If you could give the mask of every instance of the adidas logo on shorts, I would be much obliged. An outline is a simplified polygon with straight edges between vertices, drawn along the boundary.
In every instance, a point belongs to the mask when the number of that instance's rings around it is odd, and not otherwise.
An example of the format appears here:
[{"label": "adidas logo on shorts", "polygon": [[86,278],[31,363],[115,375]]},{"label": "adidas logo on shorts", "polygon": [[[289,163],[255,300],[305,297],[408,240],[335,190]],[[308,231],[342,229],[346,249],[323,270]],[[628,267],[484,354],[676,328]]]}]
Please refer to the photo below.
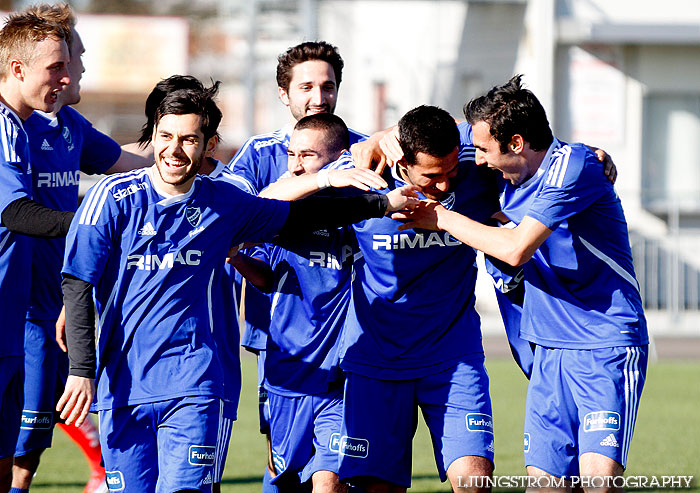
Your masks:
[{"label": "adidas logo on shorts", "polygon": [[611,433],[604,439],[600,442],[600,446],[617,447],[615,448],[619,447],[619,445],[614,435]]}]

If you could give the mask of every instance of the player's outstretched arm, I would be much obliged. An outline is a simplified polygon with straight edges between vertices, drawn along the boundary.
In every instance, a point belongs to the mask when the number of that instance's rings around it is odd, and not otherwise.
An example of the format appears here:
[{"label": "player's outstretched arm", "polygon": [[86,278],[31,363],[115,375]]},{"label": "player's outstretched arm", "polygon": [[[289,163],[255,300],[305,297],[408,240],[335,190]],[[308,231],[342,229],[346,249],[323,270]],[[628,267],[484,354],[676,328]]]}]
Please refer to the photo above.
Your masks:
[{"label": "player's outstretched arm", "polygon": [[487,254],[497,258],[513,266],[522,265],[530,259],[534,253],[552,232],[549,228],[533,218],[526,216],[516,228],[511,229],[486,226],[458,213],[446,209],[436,201],[427,202],[423,201],[416,207],[409,211],[403,211],[392,214],[392,218],[407,222],[400,226],[398,230],[415,229],[444,230],[462,242]]},{"label": "player's outstretched arm", "polygon": [[390,212],[410,209],[416,206],[420,201],[417,197],[416,187],[410,186],[404,186],[385,195],[374,193],[366,193],[351,197],[310,197],[289,203],[289,213],[286,221],[278,233],[278,240],[284,241],[293,240],[301,235],[321,229],[331,228],[349,225],[368,219],[381,217]]},{"label": "player's outstretched arm", "polygon": [[260,193],[260,197],[282,200],[296,200],[307,197],[319,191],[329,187],[337,188],[354,187],[367,192],[370,188],[379,189],[386,188],[387,184],[384,179],[375,172],[367,169],[350,168],[333,170],[323,169],[318,172],[280,179],[266,188]]},{"label": "player's outstretched arm", "polygon": [[356,167],[360,168],[373,169],[380,175],[387,164],[391,166],[403,157],[403,152],[399,143],[398,136],[398,125],[393,127],[377,132],[364,141],[359,142],[352,145],[350,150]]},{"label": "player's outstretched arm", "polygon": [[129,171],[149,166],[154,163],[153,154],[153,149],[150,144],[144,147],[139,146],[138,143],[132,143],[121,146],[122,151],[117,160],[105,173],[110,174]]}]

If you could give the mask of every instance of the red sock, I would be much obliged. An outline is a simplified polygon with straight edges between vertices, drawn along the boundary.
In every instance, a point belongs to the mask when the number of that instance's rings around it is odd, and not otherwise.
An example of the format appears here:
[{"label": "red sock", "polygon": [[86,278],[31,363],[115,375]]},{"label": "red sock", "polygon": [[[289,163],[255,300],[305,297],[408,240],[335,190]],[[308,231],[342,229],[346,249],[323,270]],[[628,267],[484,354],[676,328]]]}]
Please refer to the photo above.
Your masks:
[{"label": "red sock", "polygon": [[59,427],[80,447],[89,463],[92,470],[98,469],[102,469],[101,462],[101,451],[99,441],[99,433],[89,415],[80,427],[58,423]]}]

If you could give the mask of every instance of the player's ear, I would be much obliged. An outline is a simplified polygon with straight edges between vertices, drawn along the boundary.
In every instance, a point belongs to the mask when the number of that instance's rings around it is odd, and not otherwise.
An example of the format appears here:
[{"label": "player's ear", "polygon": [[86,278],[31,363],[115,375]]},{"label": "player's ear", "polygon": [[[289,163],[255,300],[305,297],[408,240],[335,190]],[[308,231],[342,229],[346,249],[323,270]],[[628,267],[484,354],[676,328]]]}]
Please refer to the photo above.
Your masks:
[{"label": "player's ear", "polygon": [[523,152],[525,146],[525,142],[523,137],[519,134],[514,134],[508,146],[509,150],[517,154],[519,154]]},{"label": "player's ear", "polygon": [[23,62],[16,59],[10,60],[10,74],[20,81],[24,81],[25,73],[25,66]]},{"label": "player's ear", "polygon": [[206,158],[207,157],[213,157],[216,151],[217,146],[219,140],[217,136],[212,136],[207,142],[205,153]]},{"label": "player's ear", "polygon": [[278,87],[278,95],[281,101],[285,106],[289,106],[290,103],[289,100],[288,94],[286,90],[280,87]]}]

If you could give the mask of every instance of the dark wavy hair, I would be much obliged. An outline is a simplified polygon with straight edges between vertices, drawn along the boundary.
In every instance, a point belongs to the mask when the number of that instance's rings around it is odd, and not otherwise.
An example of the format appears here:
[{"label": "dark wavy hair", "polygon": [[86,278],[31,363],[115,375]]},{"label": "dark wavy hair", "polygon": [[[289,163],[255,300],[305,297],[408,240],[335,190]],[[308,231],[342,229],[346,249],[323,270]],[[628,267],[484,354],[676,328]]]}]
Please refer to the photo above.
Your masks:
[{"label": "dark wavy hair", "polygon": [[324,41],[310,41],[291,47],[284,53],[278,57],[278,62],[276,76],[278,86],[288,92],[292,75],[292,70],[294,66],[307,61],[318,60],[324,61],[331,65],[334,71],[336,82],[338,88],[341,82],[344,63],[336,47]]},{"label": "dark wavy hair", "polygon": [[454,119],[447,111],[435,106],[422,105],[409,111],[398,122],[400,144],[403,151],[405,161],[410,164],[415,164],[417,154],[421,152],[434,157],[445,157],[456,149],[460,143],[459,133]]},{"label": "dark wavy hair", "polygon": [[506,153],[513,136],[519,133],[534,151],[546,150],[554,138],[544,109],[539,101],[531,91],[522,87],[522,73],[510,79],[506,84],[494,87],[485,95],[476,98],[468,102],[464,107],[464,114],[467,121],[473,125],[479,121],[483,121],[489,124],[491,134],[498,143],[502,153]]}]

